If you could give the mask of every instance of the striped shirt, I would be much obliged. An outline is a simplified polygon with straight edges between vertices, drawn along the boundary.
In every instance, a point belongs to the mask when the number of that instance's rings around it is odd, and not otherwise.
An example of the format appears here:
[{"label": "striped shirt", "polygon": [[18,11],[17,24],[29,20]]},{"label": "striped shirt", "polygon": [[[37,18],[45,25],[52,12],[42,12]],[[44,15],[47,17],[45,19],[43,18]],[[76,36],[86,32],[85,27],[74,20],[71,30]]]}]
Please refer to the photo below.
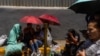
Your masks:
[{"label": "striped shirt", "polygon": [[95,42],[93,42],[89,40],[88,40],[83,43],[83,44],[79,49],[79,50],[84,49],[86,50],[86,56],[100,56],[100,40],[99,40]]}]

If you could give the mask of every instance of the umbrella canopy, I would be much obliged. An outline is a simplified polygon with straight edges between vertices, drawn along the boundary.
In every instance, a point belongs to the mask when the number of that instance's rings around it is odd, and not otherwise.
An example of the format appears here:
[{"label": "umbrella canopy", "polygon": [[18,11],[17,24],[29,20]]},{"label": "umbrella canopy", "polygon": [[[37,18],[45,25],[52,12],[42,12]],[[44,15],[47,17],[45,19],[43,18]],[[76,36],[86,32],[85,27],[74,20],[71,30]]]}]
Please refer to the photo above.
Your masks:
[{"label": "umbrella canopy", "polygon": [[71,4],[73,5],[68,8],[76,12],[77,13],[82,13],[89,14],[94,13],[100,10],[100,6],[99,8],[100,4],[100,1],[98,0],[79,0],[77,1],[73,4]]},{"label": "umbrella canopy", "polygon": [[20,18],[20,22],[24,23],[28,23],[37,24],[43,24],[41,20],[37,17],[33,16],[27,16],[23,17],[21,20]]},{"label": "umbrella canopy", "polygon": [[52,15],[48,14],[44,14],[39,17],[44,23],[47,23],[55,25],[60,25],[60,23],[56,17]]}]

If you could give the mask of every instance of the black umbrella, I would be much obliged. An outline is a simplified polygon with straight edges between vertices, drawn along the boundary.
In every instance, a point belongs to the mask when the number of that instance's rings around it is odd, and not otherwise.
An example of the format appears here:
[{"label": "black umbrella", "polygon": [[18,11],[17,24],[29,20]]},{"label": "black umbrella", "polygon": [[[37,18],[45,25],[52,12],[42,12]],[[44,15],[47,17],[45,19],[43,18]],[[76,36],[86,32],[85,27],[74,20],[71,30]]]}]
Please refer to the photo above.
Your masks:
[{"label": "black umbrella", "polygon": [[82,13],[89,14],[94,13],[100,10],[100,6],[99,8],[100,4],[100,0],[79,0],[77,1],[68,8],[76,12],[77,13]]}]

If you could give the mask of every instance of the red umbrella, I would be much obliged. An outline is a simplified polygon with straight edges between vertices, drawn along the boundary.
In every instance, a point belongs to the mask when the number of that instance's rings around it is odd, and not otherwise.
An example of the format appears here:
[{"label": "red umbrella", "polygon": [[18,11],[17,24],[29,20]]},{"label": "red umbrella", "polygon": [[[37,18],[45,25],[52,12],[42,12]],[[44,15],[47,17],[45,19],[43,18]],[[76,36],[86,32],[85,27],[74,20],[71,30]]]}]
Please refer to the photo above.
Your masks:
[{"label": "red umbrella", "polygon": [[20,18],[20,22],[24,23],[28,23],[37,24],[43,24],[41,20],[38,18],[34,16],[27,16],[23,17],[21,20]]},{"label": "red umbrella", "polygon": [[60,25],[60,23],[56,17],[52,15],[48,14],[44,14],[39,17],[43,22],[55,25]]}]

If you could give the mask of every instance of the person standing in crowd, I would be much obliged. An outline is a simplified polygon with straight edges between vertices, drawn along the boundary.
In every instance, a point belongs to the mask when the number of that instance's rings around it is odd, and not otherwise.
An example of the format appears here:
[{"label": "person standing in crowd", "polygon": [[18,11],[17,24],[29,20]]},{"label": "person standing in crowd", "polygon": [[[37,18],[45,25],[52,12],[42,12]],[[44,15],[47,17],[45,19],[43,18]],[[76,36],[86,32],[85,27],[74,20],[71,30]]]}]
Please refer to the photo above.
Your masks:
[{"label": "person standing in crowd", "polygon": [[76,53],[80,39],[80,37],[78,33],[73,29],[69,29],[67,34],[65,35],[67,35],[66,40],[65,51],[63,52],[64,56],[75,56],[76,54]]},{"label": "person standing in crowd", "polygon": [[81,31],[83,38],[84,36],[84,40],[80,41],[78,48],[79,47],[82,45],[83,45],[84,42],[89,39],[87,32],[87,30],[80,30],[80,33]]},{"label": "person standing in crowd", "polygon": [[81,30],[79,31],[83,34],[82,35],[85,39],[86,40],[89,38],[87,32],[87,30]]},{"label": "person standing in crowd", "polygon": [[81,46],[77,52],[77,56],[100,56],[100,19],[96,19],[89,21],[87,28],[87,32],[89,37],[89,39],[84,42],[82,46],[81,44]]},{"label": "person standing in crowd", "polygon": [[7,39],[7,46],[5,48],[5,56],[21,56],[22,55],[21,52],[24,45],[25,44],[17,41],[21,32],[21,28],[20,24],[15,24],[11,30],[8,38]]},{"label": "person standing in crowd", "polygon": [[93,14],[87,14],[85,19],[88,25],[89,20],[90,21],[96,19],[100,19],[100,12],[97,12]]}]

